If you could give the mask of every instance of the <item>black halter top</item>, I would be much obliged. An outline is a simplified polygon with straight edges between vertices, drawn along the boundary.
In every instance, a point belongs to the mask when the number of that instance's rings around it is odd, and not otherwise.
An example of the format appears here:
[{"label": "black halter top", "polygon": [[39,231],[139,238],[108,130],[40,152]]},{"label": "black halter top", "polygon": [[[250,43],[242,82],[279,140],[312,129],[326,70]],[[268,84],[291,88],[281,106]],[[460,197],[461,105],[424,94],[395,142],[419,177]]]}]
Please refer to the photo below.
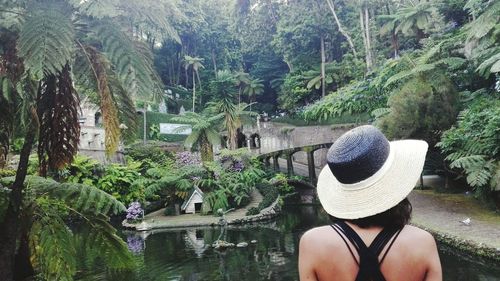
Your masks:
[{"label": "black halter top", "polygon": [[[384,260],[388,252],[402,229],[394,228],[385,228],[378,234],[369,247],[368,248],[359,236],[349,225],[342,221],[340,221],[330,225],[339,235],[343,240],[348,248],[352,256],[358,265],[360,267],[355,281],[386,281],[380,270],[380,266]],[[359,257],[359,262],[356,258],[350,245],[347,241],[346,238],[350,241],[358,253]],[[378,258],[386,245],[389,241],[390,243],[379,262]]]}]

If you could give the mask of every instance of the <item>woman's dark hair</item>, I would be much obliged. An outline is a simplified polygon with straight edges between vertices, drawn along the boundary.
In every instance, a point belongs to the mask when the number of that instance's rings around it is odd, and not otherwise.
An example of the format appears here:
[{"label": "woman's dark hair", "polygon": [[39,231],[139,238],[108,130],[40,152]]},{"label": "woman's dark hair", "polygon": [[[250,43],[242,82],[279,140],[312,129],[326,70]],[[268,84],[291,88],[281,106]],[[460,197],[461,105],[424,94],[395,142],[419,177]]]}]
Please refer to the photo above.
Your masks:
[{"label": "woman's dark hair", "polygon": [[334,223],[339,220],[344,220],[354,224],[362,228],[366,228],[374,226],[387,227],[392,227],[401,228],[409,222],[411,218],[412,208],[411,204],[407,198],[403,200],[395,206],[381,213],[371,216],[363,218],[350,220],[337,218],[330,216],[330,218]]}]

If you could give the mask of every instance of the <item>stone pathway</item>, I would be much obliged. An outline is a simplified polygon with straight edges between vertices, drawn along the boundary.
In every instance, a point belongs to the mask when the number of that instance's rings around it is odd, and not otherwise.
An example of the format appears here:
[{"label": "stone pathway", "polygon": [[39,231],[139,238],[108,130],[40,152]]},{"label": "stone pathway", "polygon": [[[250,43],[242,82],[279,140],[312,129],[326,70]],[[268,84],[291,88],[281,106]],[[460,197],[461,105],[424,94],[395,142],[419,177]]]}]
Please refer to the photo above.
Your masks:
[{"label": "stone pathway", "polygon": [[[413,207],[413,214],[412,223],[430,230],[430,231],[455,237],[460,239],[472,241],[481,246],[485,246],[489,248],[493,248],[500,252],[500,214],[485,210],[479,201],[475,200],[472,196],[466,196],[462,194],[441,194],[430,191],[424,191],[416,190],[411,193],[409,197]],[[466,225],[460,221],[470,218],[470,224]]]}]

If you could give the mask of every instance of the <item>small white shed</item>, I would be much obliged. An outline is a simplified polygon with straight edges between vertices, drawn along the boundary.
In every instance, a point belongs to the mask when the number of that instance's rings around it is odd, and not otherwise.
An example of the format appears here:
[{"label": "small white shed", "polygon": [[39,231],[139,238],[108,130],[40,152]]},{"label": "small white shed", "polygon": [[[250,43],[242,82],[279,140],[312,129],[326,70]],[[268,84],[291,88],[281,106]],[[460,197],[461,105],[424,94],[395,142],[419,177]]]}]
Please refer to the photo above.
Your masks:
[{"label": "small white shed", "polygon": [[187,200],[185,200],[181,207],[181,212],[188,213],[193,213],[200,212],[202,209],[203,200],[204,196],[203,192],[197,187],[194,187]]}]

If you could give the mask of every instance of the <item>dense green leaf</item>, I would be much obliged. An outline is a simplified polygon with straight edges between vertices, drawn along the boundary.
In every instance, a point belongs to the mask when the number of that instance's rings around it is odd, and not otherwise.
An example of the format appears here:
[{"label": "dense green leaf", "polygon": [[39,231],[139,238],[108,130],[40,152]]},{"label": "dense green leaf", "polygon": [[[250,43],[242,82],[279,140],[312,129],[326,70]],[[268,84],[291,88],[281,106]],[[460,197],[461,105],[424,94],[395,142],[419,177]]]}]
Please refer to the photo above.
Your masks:
[{"label": "dense green leaf", "polygon": [[56,75],[72,58],[74,50],[74,41],[75,35],[72,24],[69,17],[54,9],[44,9],[36,12],[28,18],[22,27],[19,37],[18,44],[19,54],[23,59],[31,74],[38,80],[47,75],[51,74]]}]

